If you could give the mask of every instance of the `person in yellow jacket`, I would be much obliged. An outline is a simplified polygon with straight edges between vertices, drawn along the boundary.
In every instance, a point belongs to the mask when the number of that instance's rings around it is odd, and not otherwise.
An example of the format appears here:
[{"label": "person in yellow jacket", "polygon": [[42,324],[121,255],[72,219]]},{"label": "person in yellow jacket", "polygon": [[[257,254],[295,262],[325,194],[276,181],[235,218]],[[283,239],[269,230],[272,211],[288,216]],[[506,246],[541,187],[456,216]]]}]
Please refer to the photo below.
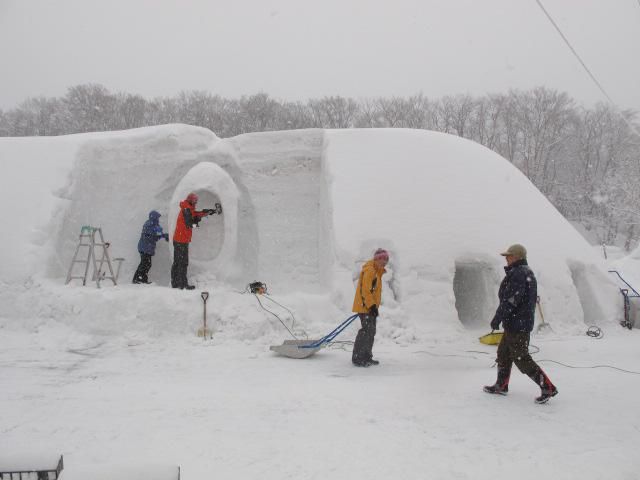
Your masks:
[{"label": "person in yellow jacket", "polygon": [[378,308],[381,302],[382,286],[382,275],[386,272],[385,267],[389,260],[389,253],[383,249],[378,249],[374,254],[373,259],[366,262],[362,268],[356,290],[352,311],[359,314],[362,327],[358,332],[353,348],[352,359],[353,364],[360,367],[368,367],[372,365],[379,365],[379,360],[373,360],[372,349],[376,332],[376,325],[378,314]]}]

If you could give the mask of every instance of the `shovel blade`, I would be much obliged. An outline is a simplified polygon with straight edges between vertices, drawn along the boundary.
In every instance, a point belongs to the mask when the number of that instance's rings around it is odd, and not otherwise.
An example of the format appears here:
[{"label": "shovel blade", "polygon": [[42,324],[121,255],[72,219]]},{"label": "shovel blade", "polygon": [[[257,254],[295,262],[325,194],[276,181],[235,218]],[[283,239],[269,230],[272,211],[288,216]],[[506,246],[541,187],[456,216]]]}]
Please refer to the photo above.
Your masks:
[{"label": "shovel blade", "polygon": [[323,347],[319,346],[310,348],[305,348],[306,345],[310,345],[319,341],[317,340],[285,340],[282,345],[278,345],[270,346],[270,350],[286,357],[300,359],[310,357]]}]

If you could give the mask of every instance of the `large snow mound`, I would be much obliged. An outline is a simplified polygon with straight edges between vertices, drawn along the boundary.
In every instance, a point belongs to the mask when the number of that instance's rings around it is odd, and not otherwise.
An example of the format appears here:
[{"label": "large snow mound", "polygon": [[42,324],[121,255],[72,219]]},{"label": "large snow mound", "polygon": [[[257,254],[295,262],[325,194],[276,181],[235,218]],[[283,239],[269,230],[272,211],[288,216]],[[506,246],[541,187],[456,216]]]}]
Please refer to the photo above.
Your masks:
[{"label": "large snow mound", "polygon": [[346,271],[354,271],[354,264],[366,258],[375,246],[384,246],[392,252],[391,290],[405,306],[422,313],[415,326],[424,327],[433,321],[453,324],[461,311],[469,311],[468,325],[479,321],[483,324],[495,308],[495,295],[485,295],[488,291],[495,292],[501,276],[503,260],[498,254],[514,243],[522,243],[528,248],[530,265],[538,276],[540,297],[550,319],[582,329],[583,322],[600,323],[616,316],[616,291],[605,272],[605,268],[590,246],[520,171],[499,155],[473,142],[446,134],[417,130],[388,129],[384,130],[333,130],[326,133],[325,158],[332,214],[333,244],[339,265]]},{"label": "large snow mound", "polygon": [[[186,292],[167,292],[172,249],[170,243],[159,242],[150,276],[159,286],[144,290],[128,284],[138,262],[137,243],[142,225],[151,209],[161,211],[161,224],[171,235],[179,201],[191,189],[200,194],[200,208],[222,202],[225,214],[207,218],[194,233],[188,272],[199,288],[214,291],[216,321],[228,337],[243,340],[273,337],[273,317],[238,296],[244,285],[255,280],[264,281],[302,317],[307,331],[322,332],[348,315],[353,297],[354,279],[375,248],[384,247],[392,252],[383,297],[381,337],[404,342],[434,334],[457,336],[465,328],[485,328],[495,308],[503,261],[499,254],[512,242],[527,245],[530,264],[538,276],[542,309],[557,331],[582,332],[586,323],[600,324],[617,321],[619,296],[600,259],[578,233],[516,168],[497,154],[473,142],[444,134],[419,130],[307,130],[250,134],[222,140],[209,130],[180,124],[127,131],[51,138],[0,139],[0,157],[5,175],[0,179],[3,248],[0,252],[3,305],[0,314],[12,325],[40,326],[50,318],[89,331],[109,331],[109,318],[117,312],[116,330],[179,334],[197,327],[197,314],[182,324],[183,312],[199,304]],[[125,257],[118,285],[80,293],[78,281],[63,285],[82,225],[100,226],[111,245],[111,257]],[[84,321],[91,314],[100,326]]]}]

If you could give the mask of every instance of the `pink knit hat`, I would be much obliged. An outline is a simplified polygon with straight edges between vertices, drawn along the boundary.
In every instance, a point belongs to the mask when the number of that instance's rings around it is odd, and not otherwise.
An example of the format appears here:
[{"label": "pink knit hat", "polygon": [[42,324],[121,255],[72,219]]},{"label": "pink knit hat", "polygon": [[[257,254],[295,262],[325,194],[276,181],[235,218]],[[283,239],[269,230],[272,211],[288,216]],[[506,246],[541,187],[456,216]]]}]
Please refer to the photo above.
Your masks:
[{"label": "pink knit hat", "polygon": [[374,260],[378,260],[383,259],[387,261],[389,260],[389,255],[387,251],[381,248],[380,248],[375,251],[373,258]]}]

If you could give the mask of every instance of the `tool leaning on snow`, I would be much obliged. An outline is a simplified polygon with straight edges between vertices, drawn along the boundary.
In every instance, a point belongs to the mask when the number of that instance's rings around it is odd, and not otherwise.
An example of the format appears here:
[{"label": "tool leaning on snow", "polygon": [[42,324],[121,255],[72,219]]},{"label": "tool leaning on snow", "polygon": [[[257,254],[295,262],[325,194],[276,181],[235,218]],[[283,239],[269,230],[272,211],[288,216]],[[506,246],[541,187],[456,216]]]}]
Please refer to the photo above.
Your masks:
[{"label": "tool leaning on snow", "polygon": [[358,317],[357,313],[348,318],[335,328],[332,332],[317,340],[285,340],[282,345],[277,345],[270,346],[270,350],[287,357],[300,359],[309,357],[330,343]]}]

